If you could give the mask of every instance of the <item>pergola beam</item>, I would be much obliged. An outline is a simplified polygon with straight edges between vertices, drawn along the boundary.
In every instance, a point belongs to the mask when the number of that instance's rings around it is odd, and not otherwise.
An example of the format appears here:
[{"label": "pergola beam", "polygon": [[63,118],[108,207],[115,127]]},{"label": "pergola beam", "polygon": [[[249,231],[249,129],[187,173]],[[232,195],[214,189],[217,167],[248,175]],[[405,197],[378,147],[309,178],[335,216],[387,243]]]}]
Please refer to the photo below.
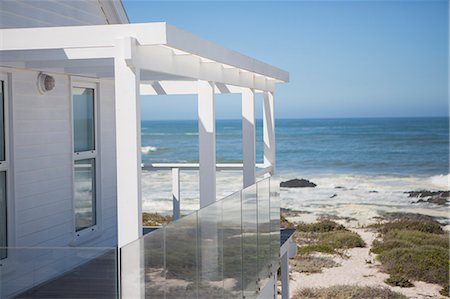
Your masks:
[{"label": "pergola beam", "polygon": [[[165,81],[155,81],[151,82],[141,83],[141,95],[197,95],[198,91],[198,86],[197,81]],[[221,83],[216,83],[215,85],[214,92],[217,94],[241,94],[245,88],[237,86],[229,85]],[[260,90],[255,90],[255,93],[260,93]]]},{"label": "pergola beam", "polygon": [[[262,90],[267,91],[274,91],[275,85],[275,80],[271,79],[263,80],[259,79],[255,80],[255,74],[250,72],[243,71],[237,68],[224,68],[221,63],[203,62],[197,55],[177,55],[170,49],[165,47],[145,46],[139,46],[137,49],[137,55],[140,62],[140,67],[143,69],[180,76],[204,81],[219,82],[225,84]],[[154,57],[151,59],[148,57]]]}]

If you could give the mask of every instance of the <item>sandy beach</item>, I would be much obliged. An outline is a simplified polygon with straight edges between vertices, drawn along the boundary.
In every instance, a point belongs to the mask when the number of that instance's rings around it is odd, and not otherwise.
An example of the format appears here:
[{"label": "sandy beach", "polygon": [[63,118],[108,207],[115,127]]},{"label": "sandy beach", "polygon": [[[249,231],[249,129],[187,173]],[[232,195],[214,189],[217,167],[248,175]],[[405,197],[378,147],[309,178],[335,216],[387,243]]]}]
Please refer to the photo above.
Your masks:
[{"label": "sandy beach", "polygon": [[354,248],[346,250],[345,257],[337,256],[333,256],[333,260],[341,265],[337,267],[323,269],[322,273],[318,273],[308,274],[291,271],[290,278],[290,295],[293,296],[302,288],[321,288],[340,285],[377,286],[387,287],[410,298],[418,299],[431,298],[446,298],[439,294],[441,287],[436,284],[414,281],[414,287],[408,288],[392,287],[383,282],[390,276],[388,274],[380,272],[379,268],[380,264],[375,260],[374,255],[369,252],[371,245],[377,234],[374,231],[366,229],[351,229],[360,235],[365,242],[367,246],[363,248]]}]

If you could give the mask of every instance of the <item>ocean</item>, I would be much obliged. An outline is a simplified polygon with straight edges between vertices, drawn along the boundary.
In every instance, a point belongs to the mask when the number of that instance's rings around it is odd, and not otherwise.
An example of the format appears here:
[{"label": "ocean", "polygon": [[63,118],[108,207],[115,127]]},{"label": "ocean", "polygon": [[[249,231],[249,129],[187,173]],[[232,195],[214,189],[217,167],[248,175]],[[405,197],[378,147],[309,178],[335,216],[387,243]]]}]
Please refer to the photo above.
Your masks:
[{"label": "ocean", "polygon": [[[276,119],[277,173],[281,181],[298,177],[308,179],[318,184],[317,188],[293,189],[282,189],[282,207],[305,210],[309,214],[333,214],[346,215],[355,219],[375,217],[382,211],[398,211],[424,212],[431,215],[448,218],[448,208],[429,204],[412,204],[412,199],[407,197],[406,191],[425,189],[430,190],[449,190],[449,119],[444,117],[437,118],[363,118],[341,119]],[[198,162],[198,132],[197,121],[142,121],[142,160],[144,164],[163,162]],[[171,208],[171,177],[169,172],[143,172],[143,188],[144,210],[168,213]],[[217,120],[216,125],[216,153],[218,162],[242,162],[242,147],[241,120]],[[187,212],[198,208],[198,173],[186,171],[181,174],[181,186],[182,210]],[[234,190],[239,190],[242,183],[241,174],[234,172],[222,172],[217,175],[218,186],[217,190],[218,198],[225,196]],[[257,120],[256,138],[257,162],[263,162],[262,120]]]}]

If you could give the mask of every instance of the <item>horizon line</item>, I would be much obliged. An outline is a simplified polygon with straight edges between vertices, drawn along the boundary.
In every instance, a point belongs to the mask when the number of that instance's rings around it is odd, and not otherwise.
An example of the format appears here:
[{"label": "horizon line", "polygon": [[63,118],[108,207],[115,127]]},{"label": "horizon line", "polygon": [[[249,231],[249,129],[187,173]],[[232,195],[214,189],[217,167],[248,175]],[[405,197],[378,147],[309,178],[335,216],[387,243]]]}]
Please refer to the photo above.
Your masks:
[{"label": "horizon line", "polygon": [[[341,116],[335,117],[300,117],[296,118],[292,117],[284,117],[274,118],[277,120],[320,120],[343,119],[392,119],[399,118],[397,119],[429,118],[450,118],[449,114],[444,116],[365,116],[339,117]],[[171,118],[167,119],[141,119],[141,121],[196,121],[199,119],[180,119]],[[241,118],[218,118],[215,120],[241,120]],[[264,120],[261,118],[255,118],[255,120]]]}]

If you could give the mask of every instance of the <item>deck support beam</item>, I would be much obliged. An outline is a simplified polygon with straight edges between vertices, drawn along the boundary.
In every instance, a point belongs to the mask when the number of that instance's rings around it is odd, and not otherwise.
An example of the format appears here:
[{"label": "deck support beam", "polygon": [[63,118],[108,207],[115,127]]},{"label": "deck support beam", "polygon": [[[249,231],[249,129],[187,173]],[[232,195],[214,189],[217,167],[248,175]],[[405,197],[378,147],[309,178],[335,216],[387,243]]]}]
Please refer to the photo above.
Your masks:
[{"label": "deck support beam", "polygon": [[140,70],[134,58],[134,51],[137,44],[136,39],[129,37],[116,40],[116,55],[114,61],[115,87],[116,141],[117,185],[117,216],[118,246],[121,252],[120,272],[121,276],[121,293],[123,298],[143,298],[145,291],[142,272],[143,258],[141,244],[126,245],[142,237],[141,171],[141,147],[140,106]]},{"label": "deck support beam", "polygon": [[263,130],[264,152],[264,166],[271,166],[270,176],[273,176],[275,172],[276,157],[275,138],[275,126],[274,103],[274,92],[263,92]]},{"label": "deck support beam", "polygon": [[281,273],[282,291],[282,299],[289,299],[289,261],[288,254],[287,252],[282,255],[281,260]]},{"label": "deck support beam", "polygon": [[200,208],[204,207],[216,201],[216,139],[215,114],[214,83],[200,80],[198,83],[198,114],[199,146],[199,172]]},{"label": "deck support beam", "polygon": [[256,167],[255,124],[255,94],[254,90],[249,88],[245,88],[242,93],[242,131],[243,161],[243,187],[245,188],[254,184],[256,179]]}]

